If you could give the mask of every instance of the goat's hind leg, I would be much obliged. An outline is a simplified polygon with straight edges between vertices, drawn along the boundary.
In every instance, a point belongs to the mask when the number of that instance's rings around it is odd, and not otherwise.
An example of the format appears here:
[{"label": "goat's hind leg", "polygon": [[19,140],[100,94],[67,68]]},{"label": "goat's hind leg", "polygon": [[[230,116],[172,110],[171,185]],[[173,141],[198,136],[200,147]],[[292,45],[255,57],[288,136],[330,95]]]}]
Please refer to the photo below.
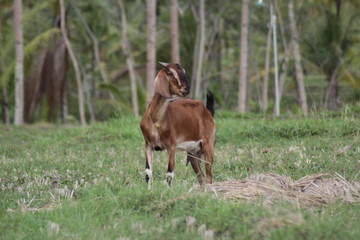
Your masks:
[{"label": "goat's hind leg", "polygon": [[200,161],[196,158],[201,158],[201,154],[196,154],[196,155],[191,153],[187,153],[187,162],[190,162],[192,167],[194,171],[197,176],[198,181],[201,186],[204,184],[204,175],[200,166]]},{"label": "goat's hind leg", "polygon": [[174,177],[175,161],[175,157],[176,149],[174,148],[169,150],[168,149],[169,158],[168,165],[168,169],[166,175],[166,181],[169,187],[171,187],[172,182]]},{"label": "goat's hind leg", "polygon": [[147,143],[145,149],[146,161],[145,178],[145,179],[148,184],[148,188],[150,189],[152,184],[152,172],[153,154],[153,149]]},{"label": "goat's hind leg", "polygon": [[205,162],[206,176],[206,180],[208,184],[211,184],[213,180],[212,169],[213,162],[214,158],[214,148],[212,145],[208,144],[204,144],[204,148],[203,149],[205,157]]}]

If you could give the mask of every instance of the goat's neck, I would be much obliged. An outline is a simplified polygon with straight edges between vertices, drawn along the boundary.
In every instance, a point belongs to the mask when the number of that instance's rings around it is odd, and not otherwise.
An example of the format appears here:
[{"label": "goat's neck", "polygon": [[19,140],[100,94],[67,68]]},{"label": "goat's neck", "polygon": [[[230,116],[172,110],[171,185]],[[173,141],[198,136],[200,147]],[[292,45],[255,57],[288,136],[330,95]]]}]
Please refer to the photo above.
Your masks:
[{"label": "goat's neck", "polygon": [[154,123],[157,122],[161,121],[169,104],[172,100],[172,98],[166,98],[157,93],[155,93],[155,94],[152,101],[150,105],[150,116]]}]

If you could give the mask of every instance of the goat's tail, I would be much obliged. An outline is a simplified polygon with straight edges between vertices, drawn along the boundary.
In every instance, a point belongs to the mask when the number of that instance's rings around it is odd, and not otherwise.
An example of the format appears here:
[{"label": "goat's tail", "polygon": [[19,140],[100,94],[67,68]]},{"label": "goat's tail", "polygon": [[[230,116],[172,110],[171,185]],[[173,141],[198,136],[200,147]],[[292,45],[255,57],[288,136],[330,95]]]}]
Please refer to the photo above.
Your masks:
[{"label": "goat's tail", "polygon": [[213,94],[208,90],[207,93],[206,107],[210,112],[213,117],[214,117],[215,113],[215,102]]}]

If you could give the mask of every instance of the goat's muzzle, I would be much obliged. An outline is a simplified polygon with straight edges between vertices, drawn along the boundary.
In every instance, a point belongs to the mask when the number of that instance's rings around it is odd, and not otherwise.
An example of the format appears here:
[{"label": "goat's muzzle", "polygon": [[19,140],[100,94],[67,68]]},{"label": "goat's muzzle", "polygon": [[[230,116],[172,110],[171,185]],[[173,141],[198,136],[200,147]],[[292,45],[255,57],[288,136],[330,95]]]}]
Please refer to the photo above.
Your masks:
[{"label": "goat's muzzle", "polygon": [[181,92],[184,98],[186,96],[190,93],[190,87],[188,86],[183,90],[185,91],[181,91]]}]

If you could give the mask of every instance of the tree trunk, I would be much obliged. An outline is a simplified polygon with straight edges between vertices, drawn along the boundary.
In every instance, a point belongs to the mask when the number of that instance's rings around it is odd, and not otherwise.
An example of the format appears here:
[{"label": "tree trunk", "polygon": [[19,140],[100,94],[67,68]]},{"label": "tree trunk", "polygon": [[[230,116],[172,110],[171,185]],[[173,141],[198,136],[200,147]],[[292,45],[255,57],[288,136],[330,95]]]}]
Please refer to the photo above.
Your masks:
[{"label": "tree trunk", "polygon": [[279,78],[279,101],[281,101],[283,94],[285,86],[285,82],[287,74],[289,60],[290,50],[288,49],[287,51],[286,49],[283,57],[283,61],[281,65],[281,72]]},{"label": "tree trunk", "polygon": [[282,44],[285,51],[285,52],[289,52],[289,49],[288,44],[286,40],[285,34],[285,30],[282,18],[282,15],[278,4],[278,0],[272,0],[275,9],[276,15],[277,13],[278,19],[277,17],[279,24],[280,32]]},{"label": "tree trunk", "polygon": [[217,36],[216,37],[216,57],[215,55],[216,66],[217,78],[218,84],[222,84],[222,38],[221,34],[222,28],[221,29],[222,22],[219,18],[219,22],[218,27],[219,27]]},{"label": "tree trunk", "polygon": [[205,0],[200,0],[199,16],[200,20],[200,34],[199,51],[197,63],[196,73],[195,80],[195,98],[200,100],[201,96],[201,79],[203,60],[204,56],[205,40]]},{"label": "tree trunk", "polygon": [[136,80],[136,76],[134,66],[134,62],[131,51],[131,47],[128,41],[127,34],[127,24],[126,15],[124,7],[123,2],[122,0],[118,0],[118,3],[120,7],[121,12],[122,34],[122,48],[123,52],[126,57],[126,59],[129,71],[131,85],[132,101],[133,111],[135,116],[138,117],[139,115],[138,98],[137,93]]},{"label": "tree trunk", "polygon": [[328,75],[329,83],[326,95],[326,100],[325,98],[327,109],[333,111],[337,110],[338,106],[338,80],[339,66],[337,66],[335,70],[334,70]]},{"label": "tree trunk", "polygon": [[269,79],[270,59],[271,50],[272,36],[272,28],[270,23],[269,26],[267,37],[266,48],[265,64],[265,68],[263,84],[262,93],[262,105],[261,103],[262,112],[266,112],[268,108],[268,85]]},{"label": "tree trunk", "polygon": [[[285,35],[285,30],[280,9],[277,0],[271,1],[271,3],[273,3],[276,13],[277,17],[278,15],[280,30],[281,40],[284,50],[284,56],[282,57],[283,61],[281,65],[281,72],[279,78],[279,89],[278,93],[279,103],[280,104],[282,96],[284,92],[285,83],[287,72],[290,54],[291,50],[287,43]],[[279,111],[277,110],[276,109],[276,104],[274,107],[274,112]]]},{"label": "tree trunk", "polygon": [[154,94],[154,84],[156,65],[156,0],[148,0],[146,1],[147,7],[147,81],[146,79],[147,85],[147,103],[151,103],[150,102]]},{"label": "tree trunk", "polygon": [[193,6],[192,9],[192,10],[194,18],[196,19],[197,25],[196,35],[194,48],[193,53],[193,62],[192,69],[191,84],[191,88],[192,90],[190,92],[191,97],[194,98],[195,94],[195,91],[193,91],[195,88],[195,82],[197,70],[198,62],[199,46],[200,38],[200,34],[199,19],[196,13],[196,11]]},{"label": "tree trunk", "polygon": [[241,25],[240,54],[239,84],[238,101],[238,111],[244,114],[247,110],[247,89],[248,81],[247,77],[248,63],[248,40],[249,18],[249,0],[243,0],[242,3]]},{"label": "tree trunk", "polygon": [[9,125],[10,123],[9,113],[8,108],[8,100],[7,85],[5,85],[4,87],[3,85],[2,92],[3,90],[2,96],[3,94],[3,99],[1,103],[2,107],[3,118],[3,122],[5,125]]},{"label": "tree trunk", "polygon": [[15,117],[14,121],[15,125],[20,125],[24,123],[24,53],[23,38],[22,15],[22,0],[14,0],[14,19],[15,29],[16,51],[16,55],[15,78]]},{"label": "tree trunk", "polygon": [[66,47],[67,49],[73,64],[76,75],[76,79],[78,91],[79,112],[80,116],[81,126],[86,126],[85,110],[84,97],[84,90],[82,84],[81,76],[78,64],[70,42],[68,38],[65,23],[65,11],[64,0],[60,0],[61,20],[61,29],[64,41],[65,41]]},{"label": "tree trunk", "polygon": [[91,91],[92,93],[92,86],[91,82],[92,76],[91,71],[88,71],[88,69],[85,69],[80,63],[80,68],[83,76],[84,84],[84,90],[85,100],[88,111],[90,115],[90,119],[91,123],[95,123],[96,120],[94,108],[92,101],[92,96]]},{"label": "tree trunk", "polygon": [[60,97],[59,102],[60,100],[61,116],[61,120],[62,124],[66,124],[67,122],[68,115],[67,104],[67,97],[66,93],[68,66],[68,53],[67,51],[65,42],[62,43],[61,51],[61,55],[60,60],[62,64],[62,70],[63,70],[61,74],[59,74],[60,80]]},{"label": "tree trunk", "polygon": [[171,36],[172,56],[172,63],[180,63],[179,41],[178,28],[178,1],[176,0],[171,0],[171,27],[170,25],[171,32]]},{"label": "tree trunk", "polygon": [[[325,102],[326,102],[327,109],[333,111],[337,110],[338,106],[339,106],[338,91],[339,72],[340,68],[340,58],[341,57],[337,56],[337,62],[335,66],[335,69],[331,69],[328,73],[327,76],[329,84],[327,90]],[[336,6],[336,18],[339,23],[341,21],[340,17],[341,9],[341,2],[340,0],[336,0],[335,2]]]},{"label": "tree trunk", "polygon": [[66,124],[68,119],[68,109],[67,96],[66,92],[67,94],[66,87],[63,91],[63,93],[61,101],[61,122],[62,124]]},{"label": "tree trunk", "polygon": [[296,22],[294,14],[294,10],[293,1],[289,0],[288,6],[290,23],[291,37],[292,47],[294,58],[296,73],[297,88],[298,98],[298,102],[303,113],[306,117],[308,114],[308,109],[305,90],[303,72],[301,61],[300,48],[298,42],[298,34],[296,26]]},{"label": "tree trunk", "polygon": [[[272,1],[272,2],[274,6],[276,13],[278,16],[282,44],[284,49],[284,53],[283,60],[281,67],[281,72],[279,78],[279,89],[278,93],[279,95],[278,97],[279,105],[284,91],[285,81],[286,79],[288,66],[291,49],[290,50],[291,46],[289,48],[285,35],[285,29],[283,24],[281,12],[277,0]],[[276,110],[276,106],[275,104],[274,111],[275,112],[280,110]]]}]

